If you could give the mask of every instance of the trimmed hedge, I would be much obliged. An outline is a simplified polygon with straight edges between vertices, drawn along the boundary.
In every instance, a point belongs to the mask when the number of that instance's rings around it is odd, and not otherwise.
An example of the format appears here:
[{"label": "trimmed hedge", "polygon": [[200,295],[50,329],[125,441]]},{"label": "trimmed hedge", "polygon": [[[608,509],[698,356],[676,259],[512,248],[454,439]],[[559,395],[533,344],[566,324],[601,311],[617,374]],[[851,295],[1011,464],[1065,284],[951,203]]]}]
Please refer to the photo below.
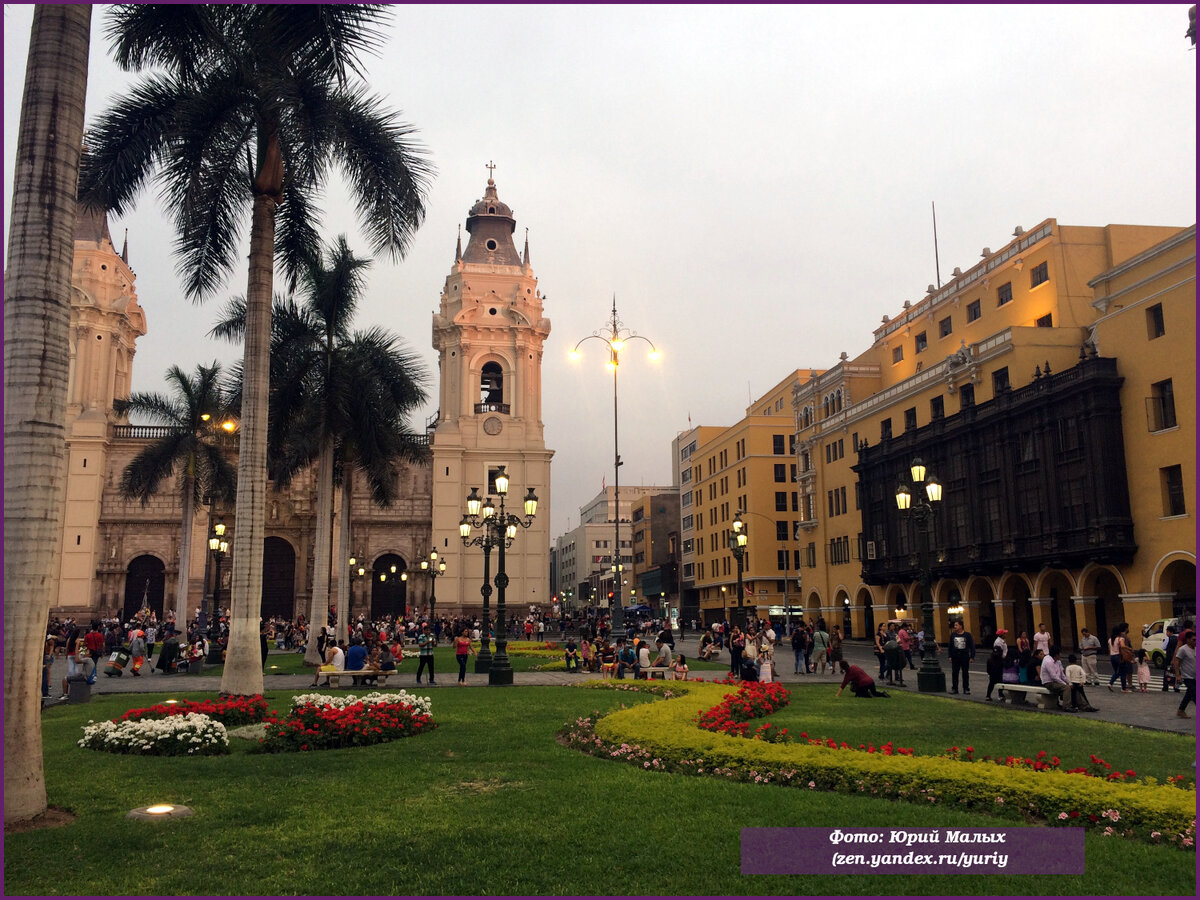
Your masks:
[{"label": "trimmed hedge", "polygon": [[[722,702],[730,691],[726,685],[680,682],[672,686],[677,697],[662,702],[639,705],[615,712],[594,723],[597,737],[615,745],[634,744],[684,767],[736,777],[750,773],[759,781],[773,781],[844,793],[868,793],[897,799],[946,803],[1053,824],[1107,828],[1109,832],[1155,840],[1166,839],[1191,847],[1194,839],[1196,793],[1173,786],[1114,782],[1056,771],[1040,772],[948,758],[871,754],[796,743],[771,743],[700,730],[696,724],[698,714]],[[587,687],[604,687],[605,682],[586,682]]]}]

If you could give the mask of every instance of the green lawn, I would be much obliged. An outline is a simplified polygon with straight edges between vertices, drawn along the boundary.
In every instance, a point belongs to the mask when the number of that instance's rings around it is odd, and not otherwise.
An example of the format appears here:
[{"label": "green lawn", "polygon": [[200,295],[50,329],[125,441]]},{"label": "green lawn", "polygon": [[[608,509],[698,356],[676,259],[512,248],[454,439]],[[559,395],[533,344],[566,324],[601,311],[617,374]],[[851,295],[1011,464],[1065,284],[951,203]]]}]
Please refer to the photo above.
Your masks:
[{"label": "green lawn", "polygon": [[[1085,876],[741,876],[739,852],[741,826],[1012,826],[1012,822],[948,809],[646,771],[569,751],[554,741],[558,727],[582,714],[648,701],[643,695],[562,687],[476,688],[431,691],[438,729],[433,733],[370,748],[287,755],[255,755],[237,745],[232,756],[205,758],[135,758],[81,750],[76,746],[81,724],[160,699],[157,695],[97,697],[87,706],[56,706],[44,712],[45,755],[50,802],[74,810],[79,820],[65,827],[5,836],[5,891],[10,894],[290,894],[338,895],[465,894],[919,895],[971,894],[1043,895],[1190,894],[1195,886],[1195,856],[1175,848],[1088,836]],[[1112,743],[1131,730],[1052,717],[1064,733],[1029,732],[1030,717],[1012,713],[1008,735],[987,737],[1018,753],[1054,741],[1103,741],[1131,767],[1150,771],[1159,755],[1173,759],[1195,741],[1134,731],[1127,745]],[[897,706],[832,698],[827,687],[795,689],[790,714],[812,734],[859,727],[898,736]],[[952,716],[924,706],[906,725],[936,748],[962,742],[1001,710],[956,703]],[[163,801],[187,804],[196,814],[185,819],[143,823],[123,818],[132,807]],[[271,692],[267,698],[281,710],[290,694]]]}]

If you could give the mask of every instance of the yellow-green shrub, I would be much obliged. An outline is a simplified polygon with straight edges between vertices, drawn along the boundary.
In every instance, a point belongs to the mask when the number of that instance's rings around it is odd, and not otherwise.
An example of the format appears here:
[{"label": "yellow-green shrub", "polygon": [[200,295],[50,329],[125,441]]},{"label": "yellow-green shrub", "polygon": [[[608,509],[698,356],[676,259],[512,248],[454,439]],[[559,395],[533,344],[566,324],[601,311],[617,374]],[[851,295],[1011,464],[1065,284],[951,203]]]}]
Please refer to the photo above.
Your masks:
[{"label": "yellow-green shrub", "polygon": [[797,743],[769,743],[700,730],[695,724],[696,713],[718,704],[731,689],[725,685],[685,682],[674,685],[679,696],[662,702],[643,704],[611,713],[595,723],[596,735],[607,742],[635,744],[661,757],[692,763],[711,774],[714,770],[754,771],[770,780],[802,784],[814,782],[817,789],[918,799],[1012,814],[1056,824],[1113,826],[1118,834],[1132,828],[1143,838],[1153,831],[1185,837],[1188,844],[1194,832],[1196,793],[1172,786],[1114,782],[1051,770],[1041,772],[946,758],[872,754]]}]

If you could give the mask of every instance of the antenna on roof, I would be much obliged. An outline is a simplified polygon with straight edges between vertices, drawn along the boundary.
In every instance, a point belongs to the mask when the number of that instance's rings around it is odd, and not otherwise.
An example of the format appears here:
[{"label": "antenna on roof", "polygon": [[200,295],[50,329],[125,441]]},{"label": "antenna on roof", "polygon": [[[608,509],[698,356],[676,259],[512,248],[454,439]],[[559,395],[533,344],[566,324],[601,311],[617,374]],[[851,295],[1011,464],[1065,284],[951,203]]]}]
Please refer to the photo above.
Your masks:
[{"label": "antenna on roof", "polygon": [[937,280],[937,285],[939,289],[941,288],[940,274],[940,263],[938,257],[938,248],[936,224],[936,210],[935,203],[931,200],[931,205],[933,224],[933,230],[935,257],[935,272]]}]

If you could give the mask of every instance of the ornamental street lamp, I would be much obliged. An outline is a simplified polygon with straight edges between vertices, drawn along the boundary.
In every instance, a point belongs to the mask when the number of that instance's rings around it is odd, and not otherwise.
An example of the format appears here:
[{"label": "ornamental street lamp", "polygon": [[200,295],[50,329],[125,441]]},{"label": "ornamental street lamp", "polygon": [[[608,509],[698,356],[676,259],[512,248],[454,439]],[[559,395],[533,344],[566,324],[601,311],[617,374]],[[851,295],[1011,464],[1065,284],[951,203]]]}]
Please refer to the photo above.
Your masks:
[{"label": "ornamental street lamp", "polygon": [[[538,500],[532,488],[528,489],[523,501],[525,518],[505,512],[505,501],[509,487],[509,479],[504,466],[500,466],[495,477],[495,486],[499,501],[499,510],[492,504],[490,496],[485,503],[479,499],[478,488],[473,487],[467,498],[467,512],[460,521],[460,535],[465,546],[482,546],[485,555],[484,583],[480,591],[484,602],[483,627],[483,646],[486,651],[488,639],[488,600],[491,590],[488,583],[490,551],[494,546],[497,550],[497,572],[494,582],[497,592],[496,652],[488,667],[489,685],[495,686],[512,685],[513,671],[506,652],[507,643],[505,593],[509,580],[505,570],[505,549],[512,544],[518,529],[531,527],[534,519]],[[481,535],[471,539],[471,529],[482,529]],[[475,671],[480,671],[478,663]]]},{"label": "ornamental street lamp", "polygon": [[436,578],[440,575],[445,574],[446,568],[446,562],[438,560],[438,552],[432,549],[427,559],[422,559],[420,563],[420,569],[429,575],[431,585],[429,607],[430,605],[430,620],[435,619],[436,590]]},{"label": "ornamental street lamp", "polygon": [[613,375],[614,441],[614,514],[615,538],[614,551],[611,558],[614,576],[614,598],[610,610],[611,621],[610,626],[613,631],[624,631],[620,568],[621,562],[620,539],[619,468],[622,464],[619,453],[618,430],[618,402],[617,377],[620,360],[620,352],[630,340],[639,339],[650,345],[650,359],[657,360],[662,356],[651,340],[628,330],[618,318],[614,296],[610,319],[607,329],[598,331],[580,340],[570,354],[572,360],[577,360],[582,356],[578,348],[589,339],[598,339],[609,347],[609,360],[607,364]]},{"label": "ornamental street lamp", "polygon": [[915,502],[908,486],[902,483],[896,490],[896,500],[898,509],[916,523],[920,538],[919,580],[921,593],[923,627],[925,636],[922,652],[922,665],[917,677],[919,691],[945,693],[946,679],[937,656],[937,645],[934,635],[934,622],[929,555],[930,541],[934,523],[935,507],[942,500],[942,486],[935,476],[927,471],[921,460],[916,457],[909,466],[913,485],[924,486],[924,496],[918,496]]},{"label": "ornamental street lamp", "polygon": [[218,592],[220,584],[222,559],[230,552],[230,542],[226,537],[227,527],[221,518],[214,525],[208,543],[209,550],[213,553],[214,564],[213,599],[212,603],[213,613],[212,620],[205,626],[206,612],[204,605],[204,596],[202,595],[200,616],[198,622],[198,630],[202,632],[207,631],[210,638],[210,662],[221,662],[221,650],[217,641],[213,639],[219,614]]},{"label": "ornamental street lamp", "polygon": [[365,567],[359,564],[359,560],[357,556],[351,556],[348,561],[349,569],[350,587],[348,601],[348,608],[352,609],[355,601],[355,593],[354,584],[356,580],[364,577],[366,572]]},{"label": "ornamental street lamp", "polygon": [[745,627],[745,617],[742,609],[744,598],[743,576],[744,570],[744,558],[748,544],[748,536],[746,526],[742,519],[743,512],[739,510],[736,514],[729,537],[729,546],[736,559],[737,567],[737,592],[738,622],[739,627]]}]

